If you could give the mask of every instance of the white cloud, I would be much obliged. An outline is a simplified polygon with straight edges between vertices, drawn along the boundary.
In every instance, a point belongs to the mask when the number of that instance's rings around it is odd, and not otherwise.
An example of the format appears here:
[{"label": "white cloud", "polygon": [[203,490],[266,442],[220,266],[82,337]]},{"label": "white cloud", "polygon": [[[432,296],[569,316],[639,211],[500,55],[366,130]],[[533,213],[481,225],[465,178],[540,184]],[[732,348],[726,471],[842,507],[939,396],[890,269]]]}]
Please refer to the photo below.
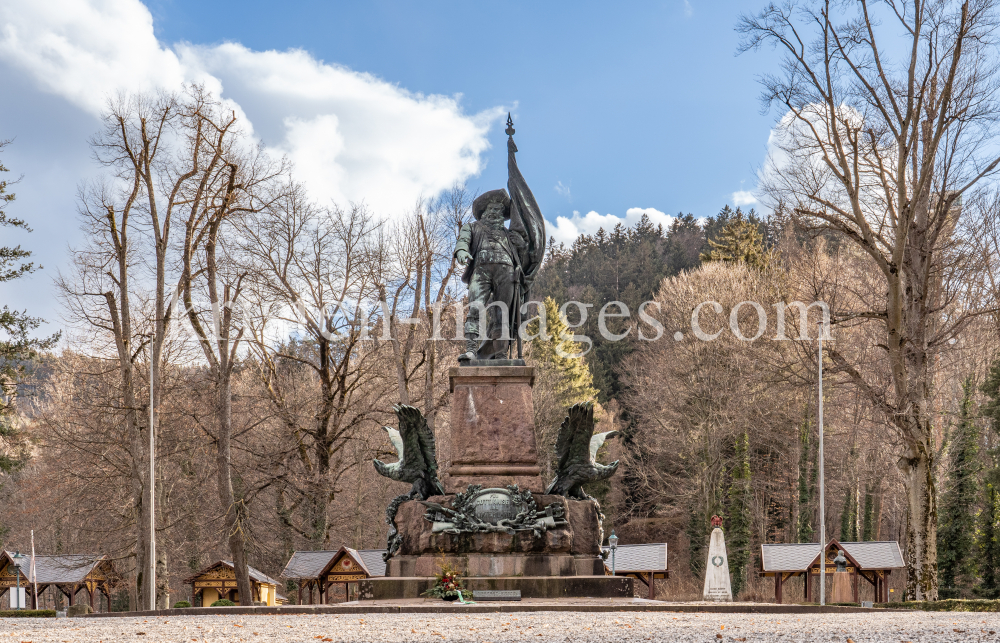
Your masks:
[{"label": "white cloud", "polygon": [[473,115],[464,114],[458,97],[413,93],[374,76],[318,60],[302,50],[255,52],[235,42],[208,47],[181,43],[172,47],[156,41],[151,13],[137,0],[6,0],[0,7],[0,60],[27,73],[44,90],[61,96],[94,116],[105,106],[106,97],[122,90],[179,89],[184,82],[201,82],[226,100],[239,115],[247,115],[246,128],[262,138],[275,153],[288,155],[295,165],[295,174],[318,200],[365,201],[379,214],[394,215],[410,207],[419,196],[434,196],[455,182],[477,175],[483,169],[482,153],[491,147],[485,137],[492,123],[506,111],[499,107]]},{"label": "white cloud", "polygon": [[758,202],[752,191],[739,190],[733,193],[732,198],[734,205],[739,206],[750,205]]},{"label": "white cloud", "polygon": [[555,239],[556,244],[563,243],[569,246],[581,234],[593,235],[602,228],[609,232],[619,223],[627,227],[634,226],[641,218],[643,214],[647,215],[654,226],[663,225],[666,229],[674,218],[654,208],[642,208],[635,207],[627,209],[624,217],[611,214],[602,215],[595,211],[591,211],[582,216],[579,211],[574,211],[571,217],[558,216],[554,225],[548,224],[548,234]]},{"label": "white cloud", "polygon": [[694,12],[693,7],[691,4],[690,0],[684,0],[684,13],[686,17],[691,17]]},{"label": "white cloud", "polygon": [[564,185],[561,181],[557,181],[557,183],[554,187],[555,191],[560,195],[568,199],[571,199],[571,190],[569,186]]},{"label": "white cloud", "polygon": [[184,76],[179,60],[173,52],[160,46],[153,33],[152,16],[145,6],[134,0],[108,0],[89,2],[49,0],[37,3],[30,0],[0,2],[0,59],[29,73],[44,90],[62,96],[94,115],[105,106],[107,95],[119,89],[142,90],[179,86]]}]

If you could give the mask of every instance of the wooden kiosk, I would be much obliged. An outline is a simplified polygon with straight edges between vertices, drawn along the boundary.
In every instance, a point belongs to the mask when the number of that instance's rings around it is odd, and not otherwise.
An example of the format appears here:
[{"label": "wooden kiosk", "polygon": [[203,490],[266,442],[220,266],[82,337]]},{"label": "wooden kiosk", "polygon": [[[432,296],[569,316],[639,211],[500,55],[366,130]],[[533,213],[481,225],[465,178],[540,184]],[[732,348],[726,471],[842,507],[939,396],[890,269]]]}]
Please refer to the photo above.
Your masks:
[{"label": "wooden kiosk", "polygon": [[357,550],[341,546],[340,550],[304,551],[295,551],[280,576],[295,581],[298,586],[298,604],[324,604],[332,602],[341,602],[334,598],[331,589],[343,589],[343,600],[350,600],[352,588],[356,594],[357,582],[368,578],[385,576],[385,566],[382,556],[385,550]]},{"label": "wooden kiosk", "polygon": [[[654,579],[669,579],[666,543],[650,543],[648,544],[618,545],[615,551],[614,567],[615,575],[620,576],[627,576],[635,578],[648,587],[648,600],[655,600],[656,594]],[[606,575],[612,575],[612,565],[611,548],[603,545],[602,550],[608,552],[608,556],[604,563]]]},{"label": "wooden kiosk", "polygon": [[[832,576],[836,568],[833,561],[839,550],[843,550],[847,559],[847,570],[851,575],[854,602],[859,602],[859,579],[864,579],[875,588],[875,602],[888,602],[888,580],[893,570],[905,568],[898,542],[894,541],[854,542],[841,543],[832,538],[824,549],[824,564],[827,574]],[[790,577],[805,576],[804,593],[804,602],[817,602],[819,589],[814,590],[812,585],[820,580],[819,543],[802,543],[798,544],[761,544],[762,570],[759,575],[775,578],[775,601],[780,604],[782,600],[782,586]]]},{"label": "wooden kiosk", "polygon": [[[100,611],[101,605],[100,596],[105,596],[107,611],[110,611],[110,597],[109,586],[119,581],[119,577],[110,559],[102,555],[35,555],[36,584],[39,595],[52,585],[65,595],[70,606],[77,604],[78,593],[83,589],[87,592],[85,600],[95,612]],[[0,553],[0,598],[18,585],[17,567],[21,568],[19,583],[22,588],[28,587],[28,576],[30,569],[30,556],[25,555],[16,566],[13,552],[4,551]],[[33,587],[27,590],[27,599],[32,609],[37,609]]]},{"label": "wooden kiosk", "polygon": [[[238,605],[242,605],[237,586],[234,567],[230,561],[218,561],[183,581],[192,585],[192,599],[196,599],[197,595],[201,593],[201,605],[207,607],[217,600],[227,599],[232,601]],[[253,594],[252,601],[257,601],[268,606],[276,606],[277,600],[278,582],[252,567],[248,567]],[[193,605],[198,601],[192,600]]]}]

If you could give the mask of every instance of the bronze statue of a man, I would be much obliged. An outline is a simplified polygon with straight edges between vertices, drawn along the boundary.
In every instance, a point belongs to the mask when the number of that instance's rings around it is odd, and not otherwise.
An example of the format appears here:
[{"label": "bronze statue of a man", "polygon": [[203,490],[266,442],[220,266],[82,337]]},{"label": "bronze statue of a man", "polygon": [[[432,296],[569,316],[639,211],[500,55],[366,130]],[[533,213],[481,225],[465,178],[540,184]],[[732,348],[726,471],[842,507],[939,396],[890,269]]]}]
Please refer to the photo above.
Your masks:
[{"label": "bronze statue of a man", "polygon": [[[508,356],[511,344],[510,337],[517,333],[523,304],[528,301],[531,286],[544,257],[545,247],[544,221],[534,197],[517,167],[515,156],[517,149],[512,137],[514,132],[511,118],[508,114],[508,190],[499,189],[486,192],[473,201],[474,220],[461,228],[454,255],[457,261],[466,267],[462,279],[469,287],[469,311],[465,325],[466,350],[459,358],[460,363],[475,360],[502,359]],[[487,320],[480,319],[483,309],[487,315]],[[508,218],[511,222],[509,229],[503,225]],[[505,324],[510,333],[505,336],[503,331]],[[506,308],[490,305],[501,302]]]}]

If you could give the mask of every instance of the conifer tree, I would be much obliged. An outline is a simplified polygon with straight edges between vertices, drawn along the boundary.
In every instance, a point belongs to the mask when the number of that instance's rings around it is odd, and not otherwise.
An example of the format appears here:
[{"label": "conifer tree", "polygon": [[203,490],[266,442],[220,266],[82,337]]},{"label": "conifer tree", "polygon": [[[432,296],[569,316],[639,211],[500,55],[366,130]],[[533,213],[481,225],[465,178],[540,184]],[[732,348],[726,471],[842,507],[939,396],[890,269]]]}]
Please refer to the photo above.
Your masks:
[{"label": "conifer tree", "polygon": [[877,530],[876,503],[875,491],[869,483],[866,487],[863,515],[863,522],[861,540],[866,541],[871,541],[876,539]]},{"label": "conifer tree", "polygon": [[985,505],[981,513],[978,527],[979,583],[975,590],[976,594],[985,598],[994,599],[1000,598],[1000,494],[994,481],[985,482],[984,489],[984,495]]},{"label": "conifer tree", "polygon": [[857,525],[857,505],[856,498],[853,488],[848,488],[846,492],[841,517],[841,524],[839,540],[843,542],[854,542],[858,540]]},{"label": "conifer tree", "polygon": [[[4,483],[4,478],[22,468],[28,459],[28,445],[17,418],[17,402],[20,385],[40,351],[50,348],[58,339],[58,334],[43,340],[35,338],[30,334],[43,323],[42,319],[29,316],[26,311],[13,310],[5,304],[0,311],[0,486]],[[14,280],[30,274],[40,267],[25,261],[32,253],[19,247],[1,246],[0,251],[0,283]],[[5,208],[15,200],[15,194],[8,191],[11,183],[0,177],[0,228],[17,228],[31,232],[24,219],[8,217]],[[0,174],[10,171],[0,163]],[[1,151],[10,141],[0,141]],[[6,529],[0,523],[0,538]]]},{"label": "conifer tree", "polygon": [[[985,454],[988,468],[984,473],[984,485],[981,511],[977,535],[980,581],[975,593],[983,597],[994,599],[1000,598],[1000,454],[996,447]],[[986,421],[993,434],[993,444],[1000,442],[1000,358],[993,362],[985,380],[980,389],[989,399],[980,409],[981,415]]]},{"label": "conifer tree", "polygon": [[700,507],[698,502],[693,502],[689,514],[689,518],[686,533],[689,543],[689,567],[692,574],[696,579],[702,577],[705,571],[705,560],[707,545],[707,537],[709,521]]},{"label": "conifer tree", "polygon": [[724,226],[716,239],[708,238],[709,251],[700,255],[703,262],[722,261],[735,263],[742,262],[755,269],[762,270],[766,268],[771,259],[771,255],[767,247],[759,225],[753,221],[755,217],[752,210],[747,216],[738,207],[735,214]]},{"label": "conifer tree", "polygon": [[732,590],[734,599],[746,584],[750,557],[752,520],[751,511],[752,502],[751,489],[751,474],[749,456],[749,440],[748,433],[744,433],[735,440],[735,465],[731,473],[731,483],[728,496],[726,540],[732,583]]},{"label": "conifer tree", "polygon": [[[581,402],[596,401],[597,393],[589,367],[582,354],[585,347],[572,340],[573,333],[559,312],[559,307],[553,298],[547,296],[538,315],[527,324],[526,333],[534,338],[528,342],[526,356],[536,368],[537,378],[532,394],[534,403],[536,440],[539,450],[546,458],[543,462],[543,476],[549,479],[554,475],[555,455],[554,447],[560,425],[569,407]],[[599,489],[586,489],[600,501],[610,487],[605,485]],[[544,330],[540,322],[543,313],[545,321]],[[597,407],[595,415],[600,416],[601,410]]]},{"label": "conifer tree", "polygon": [[547,384],[555,395],[554,403],[567,408],[579,402],[591,401],[596,398],[597,392],[593,385],[593,378],[584,357],[579,354],[585,348],[572,340],[573,333],[569,328],[565,318],[559,312],[559,306],[552,297],[547,297],[543,302],[545,313],[547,339],[541,335],[538,318],[528,324],[527,331],[529,335],[537,335],[530,341],[530,356],[541,371],[540,376]]},{"label": "conifer tree", "polygon": [[954,432],[948,450],[948,481],[940,503],[938,538],[939,595],[943,598],[957,598],[971,588],[976,572],[976,560],[973,554],[977,507],[979,499],[978,478],[981,467],[978,459],[979,435],[972,408],[974,387],[972,378],[968,377],[963,383],[963,397],[961,403],[959,423]]}]

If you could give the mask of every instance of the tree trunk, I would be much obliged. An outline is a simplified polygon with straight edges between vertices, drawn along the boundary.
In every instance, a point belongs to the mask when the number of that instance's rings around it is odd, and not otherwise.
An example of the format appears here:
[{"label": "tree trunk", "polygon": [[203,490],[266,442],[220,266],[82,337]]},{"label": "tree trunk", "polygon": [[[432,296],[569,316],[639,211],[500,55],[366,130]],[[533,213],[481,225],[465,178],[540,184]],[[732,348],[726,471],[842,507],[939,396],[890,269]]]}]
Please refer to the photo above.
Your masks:
[{"label": "tree trunk", "polygon": [[938,594],[937,569],[937,523],[936,488],[934,476],[934,450],[928,421],[925,426],[927,439],[910,445],[899,462],[906,482],[907,514],[905,552],[905,560],[907,568],[907,598],[911,600],[937,600]]},{"label": "tree trunk", "polygon": [[224,517],[224,524],[228,538],[228,543],[235,572],[241,605],[252,605],[253,597],[246,557],[246,544],[241,515],[242,507],[236,501],[232,479],[232,463],[231,446],[232,424],[231,375],[228,368],[221,367],[218,379],[218,395],[219,393],[217,471],[219,498]]}]

